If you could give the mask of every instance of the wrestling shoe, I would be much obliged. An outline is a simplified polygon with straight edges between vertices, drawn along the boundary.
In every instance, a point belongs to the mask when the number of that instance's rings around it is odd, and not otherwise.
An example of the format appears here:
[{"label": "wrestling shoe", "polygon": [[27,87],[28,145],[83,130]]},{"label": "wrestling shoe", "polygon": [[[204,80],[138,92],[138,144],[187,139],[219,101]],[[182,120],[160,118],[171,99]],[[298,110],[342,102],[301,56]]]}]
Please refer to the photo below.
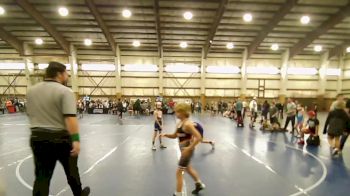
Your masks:
[{"label": "wrestling shoe", "polygon": [[212,147],[212,149],[215,149],[215,143],[216,142],[212,141],[210,143]]},{"label": "wrestling shoe", "polygon": [[90,193],[90,187],[85,187],[82,191],[81,196],[88,196]]},{"label": "wrestling shoe", "polygon": [[195,186],[195,190],[192,191],[192,194],[196,194],[195,195],[199,193],[201,190],[205,189],[206,185],[205,187],[205,184],[201,183],[196,183]]}]

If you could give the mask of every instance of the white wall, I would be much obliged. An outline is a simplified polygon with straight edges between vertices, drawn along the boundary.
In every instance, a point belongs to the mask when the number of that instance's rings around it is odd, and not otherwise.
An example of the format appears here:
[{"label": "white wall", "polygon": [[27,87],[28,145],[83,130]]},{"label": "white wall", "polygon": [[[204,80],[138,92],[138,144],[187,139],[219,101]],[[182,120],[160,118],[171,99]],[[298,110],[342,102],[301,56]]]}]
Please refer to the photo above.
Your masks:
[{"label": "white wall", "polygon": [[[163,77],[164,96],[171,96],[185,97],[190,96],[200,96],[202,84],[205,88],[205,95],[209,97],[238,97],[241,93],[241,74],[211,74],[207,73],[204,84],[201,83],[201,74],[197,73],[193,74],[189,73],[168,73],[164,72]],[[115,96],[117,82],[115,78],[115,72],[106,73],[108,72],[79,71],[78,75],[79,89],[79,94],[84,95],[103,96]],[[122,94],[126,96],[157,96],[159,93],[159,73],[126,72],[122,71],[121,76]],[[319,83],[319,76],[298,76],[288,75],[287,92],[287,96],[300,97],[315,97],[318,95]],[[280,74],[275,75],[247,74],[247,96],[258,96],[259,82],[265,84],[265,97],[278,97],[281,87]],[[159,64],[159,59],[156,52],[122,52],[121,61],[121,65],[130,64]],[[168,63],[189,63],[201,65],[201,52],[169,52],[164,54],[164,66]],[[281,55],[255,55],[247,61],[247,67],[281,67]],[[243,58],[239,55],[233,55],[229,58],[224,55],[217,54],[212,56],[204,61],[205,66],[213,65],[218,66],[241,66]],[[307,56],[294,59],[289,62],[289,67],[311,67],[320,68],[320,56]],[[15,82],[16,88],[10,88],[5,94],[25,94],[27,84],[23,70],[22,73]],[[2,94],[7,87],[9,82],[19,71],[10,71],[0,70],[0,94]],[[335,96],[339,84],[338,77],[327,77],[326,96],[331,97]],[[345,67],[342,85],[343,92],[350,94],[350,57],[345,62]],[[115,62],[115,58],[104,54],[96,54],[96,59],[104,59],[109,62]],[[88,54],[78,53],[78,63],[92,63],[86,59]],[[339,68],[339,63],[337,59],[332,59],[329,64],[329,68]],[[33,60],[36,63],[49,62],[47,58],[43,60],[37,58]],[[42,71],[36,71],[34,75],[42,79]],[[95,86],[100,83],[99,87]]]}]

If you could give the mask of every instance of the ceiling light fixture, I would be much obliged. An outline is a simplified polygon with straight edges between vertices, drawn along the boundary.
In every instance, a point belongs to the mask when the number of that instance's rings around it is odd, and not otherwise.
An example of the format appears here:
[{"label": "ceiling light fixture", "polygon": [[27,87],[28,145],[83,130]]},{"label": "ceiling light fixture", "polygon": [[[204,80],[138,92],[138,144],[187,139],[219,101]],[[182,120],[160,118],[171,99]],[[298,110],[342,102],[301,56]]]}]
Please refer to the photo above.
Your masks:
[{"label": "ceiling light fixture", "polygon": [[193,14],[190,12],[188,11],[184,13],[183,16],[186,20],[191,20],[193,18]]},{"label": "ceiling light fixture", "polygon": [[271,46],[271,50],[276,51],[279,49],[279,45],[275,43],[276,44],[272,44]]},{"label": "ceiling light fixture", "polygon": [[251,22],[253,19],[253,17],[251,13],[245,13],[243,16],[243,20],[246,22]]},{"label": "ceiling light fixture", "polygon": [[187,48],[188,45],[187,42],[181,42],[180,45],[181,48]]},{"label": "ceiling light fixture", "polygon": [[5,13],[5,9],[4,8],[0,6],[0,15],[4,15]]},{"label": "ceiling light fixture", "polygon": [[132,14],[132,12],[130,10],[126,9],[125,8],[122,12],[122,16],[126,18],[130,18]]},{"label": "ceiling light fixture", "polygon": [[35,38],[35,44],[40,45],[42,45],[43,44],[43,40],[41,38],[37,38],[36,40]]},{"label": "ceiling light fixture", "polygon": [[85,45],[88,46],[92,45],[92,40],[90,39],[85,39],[84,42]]},{"label": "ceiling light fixture", "polygon": [[226,48],[229,49],[233,49],[234,48],[234,44],[231,42],[230,42],[226,44]]},{"label": "ceiling light fixture", "polygon": [[133,42],[133,46],[135,47],[139,47],[141,45],[140,42],[141,41],[136,40],[134,41]]},{"label": "ceiling light fixture", "polygon": [[65,7],[61,7],[58,9],[58,13],[62,16],[67,16],[69,14],[69,10]]},{"label": "ceiling light fixture", "polygon": [[306,15],[304,16],[303,16],[300,18],[300,22],[305,25],[309,23],[310,21],[310,17]]},{"label": "ceiling light fixture", "polygon": [[323,48],[321,45],[315,45],[314,47],[314,51],[317,52],[321,52]]}]

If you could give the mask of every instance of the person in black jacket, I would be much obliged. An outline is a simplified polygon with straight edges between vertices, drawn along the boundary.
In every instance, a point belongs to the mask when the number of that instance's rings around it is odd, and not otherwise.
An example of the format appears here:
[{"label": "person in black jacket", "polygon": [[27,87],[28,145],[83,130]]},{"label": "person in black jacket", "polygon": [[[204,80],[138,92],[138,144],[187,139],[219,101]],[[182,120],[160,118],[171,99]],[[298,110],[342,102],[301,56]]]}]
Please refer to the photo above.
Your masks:
[{"label": "person in black jacket", "polygon": [[332,155],[337,155],[339,152],[341,148],[340,147],[340,136],[343,135],[343,134],[346,129],[347,124],[350,120],[350,119],[345,110],[345,102],[343,101],[337,101],[334,105],[334,110],[330,112],[327,118],[324,128],[324,134],[328,133],[328,139],[330,146],[333,147]]},{"label": "person in black jacket", "polygon": [[122,119],[123,111],[123,104],[120,98],[119,100],[118,98],[117,109],[119,113],[119,118]]},{"label": "person in black jacket", "polygon": [[[350,133],[350,120],[349,122],[348,120],[346,129],[344,133],[341,137],[340,146],[340,151],[342,151],[344,147],[348,137]],[[350,99],[347,99],[346,102],[346,111],[349,116],[350,114]]]}]

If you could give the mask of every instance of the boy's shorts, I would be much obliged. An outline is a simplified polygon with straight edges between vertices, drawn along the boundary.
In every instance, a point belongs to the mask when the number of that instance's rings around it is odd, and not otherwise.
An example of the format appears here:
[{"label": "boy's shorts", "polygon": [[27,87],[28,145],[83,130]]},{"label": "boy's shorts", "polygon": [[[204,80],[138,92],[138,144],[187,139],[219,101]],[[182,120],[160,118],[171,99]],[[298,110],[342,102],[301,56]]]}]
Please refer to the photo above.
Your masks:
[{"label": "boy's shorts", "polygon": [[159,121],[159,124],[156,122],[155,121],[154,127],[154,131],[158,131],[161,132],[162,130],[163,129],[159,126],[160,125],[158,124],[162,125],[162,121]]}]

